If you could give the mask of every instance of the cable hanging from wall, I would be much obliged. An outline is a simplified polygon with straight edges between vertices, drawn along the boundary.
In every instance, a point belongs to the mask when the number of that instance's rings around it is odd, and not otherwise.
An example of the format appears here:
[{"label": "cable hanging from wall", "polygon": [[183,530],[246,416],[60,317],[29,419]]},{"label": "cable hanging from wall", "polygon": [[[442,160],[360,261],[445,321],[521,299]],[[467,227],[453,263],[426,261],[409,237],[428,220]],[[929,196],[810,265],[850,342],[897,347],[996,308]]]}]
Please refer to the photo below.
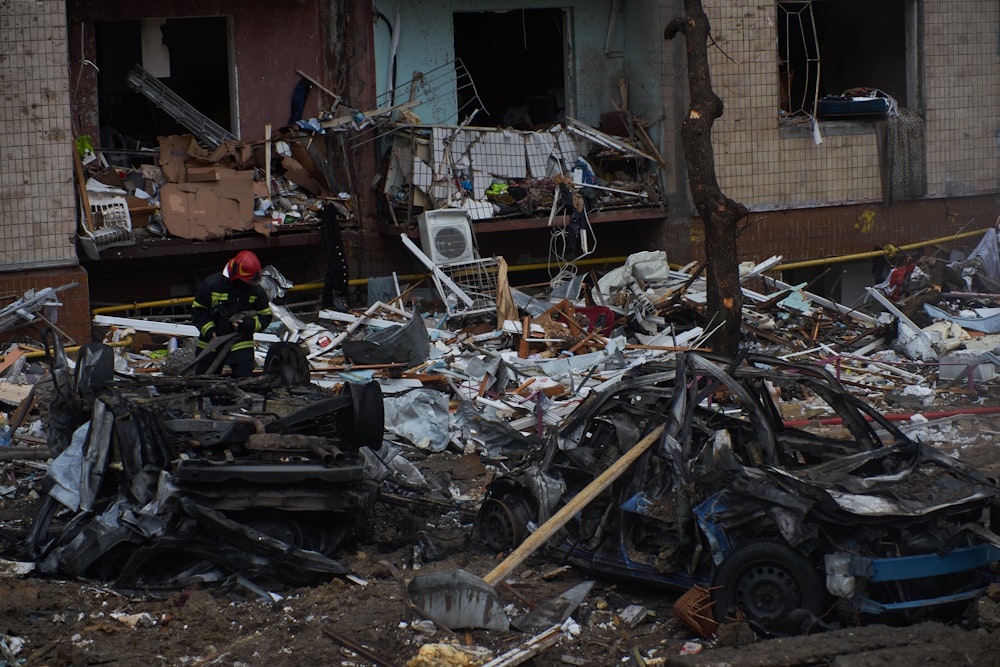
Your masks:
[{"label": "cable hanging from wall", "polygon": [[[553,200],[549,218],[550,235],[548,264],[550,271],[550,287],[552,291],[567,294],[568,286],[576,282],[578,269],[576,262],[596,251],[597,239],[588,217],[586,204],[583,196],[572,191],[565,181],[559,181],[553,193]],[[556,212],[562,209],[562,221],[556,225]],[[554,276],[551,272],[553,265],[559,268]]]},{"label": "cable hanging from wall", "polygon": [[385,114],[384,118],[372,124],[353,138],[352,146],[356,147],[380,139],[392,132],[395,117],[402,116],[414,124],[422,124],[420,118],[411,111],[418,106],[432,105],[441,100],[462,99],[468,95],[468,100],[447,117],[433,120],[436,125],[458,124],[460,119],[470,119],[485,108],[469,71],[459,58],[441,64],[426,72],[415,71],[409,80],[377,96],[376,103],[380,110],[395,107],[394,112]]}]

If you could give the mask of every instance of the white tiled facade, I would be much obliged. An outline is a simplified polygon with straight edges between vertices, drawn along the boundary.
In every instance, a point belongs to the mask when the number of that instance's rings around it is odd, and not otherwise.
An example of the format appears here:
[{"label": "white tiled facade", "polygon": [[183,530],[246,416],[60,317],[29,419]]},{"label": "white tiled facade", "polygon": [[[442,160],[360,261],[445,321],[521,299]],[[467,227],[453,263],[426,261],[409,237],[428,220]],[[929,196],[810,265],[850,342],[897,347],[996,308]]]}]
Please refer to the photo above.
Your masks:
[{"label": "white tiled facade", "polygon": [[71,125],[65,4],[63,0],[0,0],[0,162],[0,271],[78,264],[75,247],[76,207],[72,158],[73,136]]},{"label": "white tiled facade", "polygon": [[924,1],[924,28],[925,90],[927,134],[927,171],[929,195],[957,195],[997,191],[1000,187],[1000,48],[997,41],[1000,24],[1000,3],[993,0]]},{"label": "white tiled facade", "polygon": [[[825,137],[818,146],[811,136],[783,137],[779,131],[776,2],[755,3],[703,0],[717,48],[709,46],[713,86],[725,104],[725,113],[714,125],[713,136],[718,177],[725,195],[752,208],[767,209],[881,201],[882,191],[877,140],[874,132]],[[926,0],[916,5],[923,8],[923,81],[925,113],[925,155],[928,198],[1000,192],[1000,61],[998,42],[1000,4],[994,0]]]}]

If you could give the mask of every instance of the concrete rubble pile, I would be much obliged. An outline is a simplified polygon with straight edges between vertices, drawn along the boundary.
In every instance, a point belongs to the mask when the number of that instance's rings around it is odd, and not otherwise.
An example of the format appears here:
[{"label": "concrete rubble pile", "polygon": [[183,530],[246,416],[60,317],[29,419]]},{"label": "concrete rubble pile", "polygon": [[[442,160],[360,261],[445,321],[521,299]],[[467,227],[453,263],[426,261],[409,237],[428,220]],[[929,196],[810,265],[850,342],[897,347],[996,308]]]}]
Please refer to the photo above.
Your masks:
[{"label": "concrete rubble pile", "polygon": [[[313,383],[333,389],[347,382],[378,381],[386,398],[387,416],[403,405],[397,419],[386,418],[389,432],[408,433],[404,416],[417,405],[425,406],[415,424],[436,426],[427,433],[409,433],[408,444],[422,448],[463,451],[486,447],[466,422],[468,414],[524,436],[539,437],[564,418],[591,393],[610,386],[631,367],[684,350],[704,348],[713,330],[705,317],[705,286],[697,267],[670,268],[664,252],[652,251],[631,255],[625,263],[600,277],[579,275],[544,292],[530,294],[504,283],[489,304],[507,315],[493,319],[490,313],[464,318],[424,309],[402,286],[394,304],[376,302],[362,312],[322,310],[308,323],[274,300],[275,324],[257,337],[259,361],[262,365],[269,345],[282,341],[301,343],[307,350]],[[884,406],[907,405],[920,410],[947,402],[949,395],[969,395],[994,378],[998,333],[975,333],[977,322],[989,327],[990,319],[971,312],[968,297],[957,296],[907,317],[905,300],[895,302],[876,288],[869,288],[872,308],[852,309],[766,275],[782,258],[741,266],[747,350],[801,362],[825,364],[846,387]],[[116,371],[134,374],[171,374],[170,353],[195,336],[193,326],[167,322],[96,316],[95,325],[109,328],[105,341],[115,349]],[[5,366],[0,388],[24,384],[24,376],[12,359]],[[20,363],[43,356],[41,346],[13,345],[4,357],[24,356]],[[286,288],[291,285],[271,267],[270,274]],[[798,404],[788,407],[790,413],[809,410]],[[142,340],[155,349],[137,349]],[[26,397],[15,391],[18,403]]]},{"label": "concrete rubble pile", "polygon": [[[609,387],[631,367],[685,350],[705,348],[714,324],[705,318],[705,286],[697,266],[672,268],[661,250],[631,255],[624,264],[601,275],[578,275],[550,289],[530,294],[505,283],[492,295],[492,312],[451,318],[438,301],[419,302],[406,286],[397,286],[398,297],[391,303],[376,302],[362,312],[322,310],[308,323],[274,298],[275,323],[257,337],[259,363],[263,365],[269,346],[282,341],[297,343],[306,349],[313,384],[335,390],[346,383],[377,381],[385,397],[387,431],[408,445],[435,451],[489,451],[483,422],[504,433],[539,439],[592,393]],[[969,334],[978,321],[988,325],[991,319],[970,313],[967,297],[954,297],[907,317],[905,300],[895,301],[871,287],[870,313],[845,306],[767,276],[782,258],[742,266],[746,349],[804,363],[825,364],[847,388],[888,409],[893,405],[909,406],[916,412],[947,403],[949,396],[973,394],[994,377],[999,333]],[[196,335],[192,326],[151,320],[96,316],[95,326],[107,328],[105,343],[113,347],[117,372],[136,375],[172,374],[171,355]],[[0,387],[24,386],[26,377],[42,378],[45,369],[34,362],[35,374],[26,376],[21,367],[44,356],[42,347],[22,343],[7,350]],[[811,418],[807,405],[786,405],[790,417]],[[291,285],[272,267],[268,269],[277,293]],[[23,389],[5,403],[16,409],[26,398]]]},{"label": "concrete rubble pile", "polygon": [[[502,258],[488,260],[496,274],[484,308],[469,314],[448,305],[448,295],[469,298],[461,277],[430,264],[430,281],[393,287],[394,293],[362,310],[295,312],[281,301],[290,284],[273,266],[263,271],[275,322],[256,337],[260,373],[249,379],[188,376],[196,331],[189,325],[135,318],[94,317],[105,339],[68,354],[57,332],[46,330],[42,344],[12,343],[0,363],[0,395],[4,416],[1,456],[17,466],[17,484],[0,488],[0,495],[47,492],[29,547],[42,573],[90,574],[125,544],[135,551],[115,567],[124,585],[142,583],[142,565],[172,548],[204,555],[212,567],[170,573],[169,582],[214,581],[226,573],[266,578],[274,563],[295,561],[300,578],[350,574],[335,558],[337,549],[361,529],[376,500],[420,498],[469,515],[484,505],[484,486],[426,477],[418,462],[430,454],[478,457],[482,474],[502,477],[564,437],[585,406],[641,383],[643,372],[663,373],[684,358],[713,369],[718,361],[698,361],[717,325],[707,314],[703,266],[672,267],[662,250],[637,253],[603,275],[566,272],[542,290],[511,287]],[[993,313],[971,307],[1000,297],[982,290],[985,261],[965,258],[952,267],[964,290],[933,283],[934,266],[906,266],[904,280],[871,287],[865,308],[851,308],[768,276],[781,257],[740,266],[744,300],[745,353],[806,368],[819,367],[843,386],[835,391],[860,397],[891,417],[902,447],[949,440],[949,420],[970,410],[943,411],[951,399],[974,400],[994,378],[999,333],[988,331]],[[789,429],[820,427],[831,414],[817,395],[773,390],[777,417]],[[726,411],[725,393],[717,393],[718,411]],[[615,409],[636,410],[614,399]],[[542,485],[534,492],[555,499]],[[608,417],[621,429],[627,420]],[[929,448],[920,457],[936,461]]]},{"label": "concrete rubble pile", "polygon": [[[413,308],[423,305],[405,294],[394,303],[375,302],[362,312],[322,310],[308,323],[280,303],[273,303],[276,325],[257,336],[259,361],[263,363],[269,345],[282,340],[300,343],[307,349],[313,383],[332,389],[346,382],[378,380],[389,404],[411,393],[437,395],[442,410],[435,419],[449,435],[432,438],[434,448],[467,448],[446,407],[449,401],[465,403],[476,413],[537,437],[572,411],[589,394],[609,386],[629,368],[688,349],[704,348],[711,334],[711,321],[705,321],[705,281],[690,268],[671,269],[663,252],[643,252],[629,257],[626,263],[586,285],[580,275],[546,294],[533,294],[505,285],[490,306],[505,308],[510,315],[494,325],[489,313],[456,318],[428,309],[415,318]],[[946,403],[949,396],[973,394],[994,375],[993,349],[1000,343],[993,334],[975,336],[944,316],[921,327],[875,288],[869,291],[879,314],[852,309],[766,275],[767,270],[781,262],[778,257],[742,268],[747,349],[801,362],[824,364],[850,389],[887,407],[898,404],[927,407],[931,401]],[[187,325],[98,316],[94,324],[113,327],[108,340],[131,337],[136,331],[183,340],[195,332]],[[127,372],[158,373],[169,356],[136,352],[120,345],[117,366]]]}]

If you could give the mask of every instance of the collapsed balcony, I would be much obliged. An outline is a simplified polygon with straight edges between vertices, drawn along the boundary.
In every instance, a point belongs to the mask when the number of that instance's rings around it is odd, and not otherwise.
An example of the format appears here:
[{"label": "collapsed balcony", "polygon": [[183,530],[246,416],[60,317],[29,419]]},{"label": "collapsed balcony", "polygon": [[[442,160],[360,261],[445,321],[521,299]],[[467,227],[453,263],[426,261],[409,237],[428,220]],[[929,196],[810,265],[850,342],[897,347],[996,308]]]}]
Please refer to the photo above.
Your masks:
[{"label": "collapsed balcony", "polygon": [[624,210],[650,217],[662,216],[665,204],[660,181],[664,164],[652,141],[639,124],[634,126],[635,140],[613,135],[567,117],[567,124],[534,131],[485,127],[430,125],[399,125],[391,131],[382,174],[383,220],[398,230],[415,230],[421,213],[447,208],[464,210],[474,222],[553,217],[559,208],[558,194],[561,183],[579,191],[583,201],[574,202],[576,209],[585,209],[589,214]]}]

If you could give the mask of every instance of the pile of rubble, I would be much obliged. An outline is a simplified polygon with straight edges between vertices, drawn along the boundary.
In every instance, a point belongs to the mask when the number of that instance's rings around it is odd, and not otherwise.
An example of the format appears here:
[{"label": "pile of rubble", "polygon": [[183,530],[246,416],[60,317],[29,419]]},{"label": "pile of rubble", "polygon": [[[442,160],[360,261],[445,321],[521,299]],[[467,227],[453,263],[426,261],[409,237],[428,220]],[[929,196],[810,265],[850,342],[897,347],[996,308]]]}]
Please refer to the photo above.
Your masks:
[{"label": "pile of rubble", "polygon": [[[705,312],[705,286],[698,267],[671,268],[663,251],[636,253],[621,266],[602,275],[573,275],[547,290],[529,293],[510,286],[502,260],[482,260],[482,270],[490,274],[486,293],[471,290],[461,275],[427,261],[435,286],[431,301],[419,301],[420,286],[395,285],[396,297],[389,303],[375,302],[362,313],[321,309],[308,323],[279,302],[289,283],[270,267],[275,320],[270,329],[257,335],[259,364],[263,365],[269,346],[279,342],[300,343],[307,351],[312,383],[332,390],[352,382],[378,381],[386,397],[387,414],[395,415],[395,404],[420,403],[428,412],[415,421],[433,433],[411,436],[409,444],[434,450],[484,448],[461,422],[462,414],[473,414],[511,431],[541,437],[591,393],[608,387],[631,367],[684,350],[705,348],[713,327]],[[890,411],[892,405],[924,409],[947,403],[950,396],[967,399],[994,378],[999,340],[992,323],[1000,317],[988,310],[973,311],[970,298],[987,302],[990,296],[971,287],[973,277],[989,278],[978,251],[954,270],[968,275],[971,286],[962,292],[929,287],[928,272],[918,269],[907,274],[908,296],[900,300],[872,286],[867,309],[850,308],[767,276],[782,258],[743,266],[745,349],[829,368],[845,386]],[[95,325],[108,331],[104,341],[115,349],[115,368],[119,373],[150,375],[176,372],[177,361],[171,357],[196,335],[191,325],[97,315]],[[24,361],[41,356],[42,347],[23,344],[8,349],[0,388],[21,403],[24,397],[22,367]],[[396,419],[387,419],[386,428],[400,436],[412,428]],[[923,307],[907,316],[909,299]],[[995,255],[996,234],[991,231],[980,248],[992,241]],[[456,293],[476,306],[466,308]],[[466,409],[448,409],[456,400]],[[925,297],[934,294],[936,307]]]},{"label": "pile of rubble", "polygon": [[[502,259],[483,260],[478,268],[490,274],[486,292],[471,290],[461,274],[427,260],[411,243],[409,247],[429,265],[433,299],[421,301],[419,285],[395,285],[396,296],[388,304],[377,300],[363,312],[321,310],[307,322],[279,302],[289,284],[273,267],[268,268],[275,319],[270,329],[257,335],[259,365],[263,365],[269,346],[279,342],[300,343],[307,352],[312,383],[336,390],[346,383],[377,381],[386,397],[388,431],[420,448],[464,450],[487,447],[463,421],[463,414],[494,423],[506,431],[539,437],[567,416],[588,395],[612,385],[629,368],[685,350],[705,348],[713,326],[705,311],[705,283],[698,266],[671,268],[663,251],[639,252],[605,275],[571,275],[547,290],[528,292],[510,286]],[[974,254],[957,265],[953,273],[966,273],[970,287],[962,292],[927,287],[929,272],[910,270],[907,277],[908,296],[901,299],[873,286],[866,309],[851,308],[767,276],[782,258],[743,266],[745,349],[803,363],[823,363],[846,386],[889,411],[892,404],[924,409],[947,402],[949,395],[968,399],[994,378],[998,338],[992,327],[998,315],[985,310],[972,311],[969,299],[990,300],[970,285],[976,276],[991,280],[981,258],[988,241],[996,254],[996,233],[991,231]],[[97,315],[94,324],[108,332],[104,341],[115,350],[115,371],[133,375],[172,374],[178,365],[175,356],[196,333],[191,325]],[[11,392],[11,385],[24,386],[23,362],[42,355],[42,346],[22,344],[7,350],[0,389],[24,402],[23,390]],[[425,411],[410,426],[401,418],[417,404]],[[909,299],[923,307],[907,316]],[[936,307],[925,297],[934,294]]]},{"label": "pile of rubble", "polygon": [[622,129],[615,124],[606,132],[571,118],[542,131],[422,124],[412,111],[421,100],[369,110],[354,109],[302,71],[300,81],[323,89],[335,102],[318,117],[297,118],[274,132],[267,124],[262,137],[243,141],[208,118],[136,64],[127,76],[128,83],[192,133],[158,137],[159,146],[130,150],[96,148],[89,136],[76,137],[75,174],[82,212],[77,238],[85,256],[96,261],[105,249],[136,244],[138,239],[214,240],[252,232],[267,236],[277,232],[316,227],[325,208],[342,227],[358,227],[348,159],[349,146],[384,139],[387,146],[379,186],[384,198],[380,210],[400,231],[414,230],[421,212],[463,210],[474,220],[545,215],[559,207],[560,192],[568,185],[582,186],[589,212],[634,208],[661,212],[664,204],[659,182],[664,162],[639,119],[630,116]]},{"label": "pile of rubble", "polygon": [[[706,311],[705,282],[699,266],[671,267],[662,251],[641,252],[601,276],[565,271],[542,290],[511,287],[503,258],[488,258],[459,268],[436,264],[410,243],[408,247],[429,267],[428,281],[394,288],[362,311],[328,310],[305,314],[281,303],[290,283],[271,266],[263,272],[275,322],[256,337],[260,374],[244,379],[187,376],[196,332],[190,324],[96,315],[94,326],[106,332],[103,342],[65,350],[58,331],[49,328],[40,344],[13,343],[0,361],[0,400],[7,408],[0,455],[20,461],[20,482],[2,490],[6,495],[40,489],[47,495],[27,545],[38,571],[78,575],[114,572],[120,586],[147,585],[145,566],[171,553],[186,553],[182,569],[156,575],[174,585],[217,580],[221,572],[260,577],[351,575],[335,556],[364,525],[378,499],[418,498],[467,515],[484,508],[528,522],[526,510],[495,495],[506,483],[463,489],[440,476],[428,477],[415,462],[435,453],[477,457],[499,478],[564,438],[584,438],[594,446],[607,428],[642,433],[647,400],[675,397],[641,378],[646,373],[673,378],[681,367],[695,369],[688,386],[697,386],[706,372],[725,377],[724,363],[701,358],[716,325]],[[1000,410],[975,405],[994,378],[998,334],[989,330],[993,313],[968,309],[971,300],[992,301],[977,276],[992,280],[980,255],[963,259],[949,269],[964,280],[964,291],[935,284],[933,265],[903,262],[885,284],[870,287],[866,309],[851,308],[768,276],[782,258],[740,267],[744,296],[744,350],[760,366],[784,364],[825,372],[821,391],[812,393],[769,379],[776,419],[787,429],[837,428],[831,404],[854,405],[858,395],[887,413],[904,448],[929,439],[953,416]],[[706,400],[739,431],[740,389],[721,384],[690,404],[694,411]],[[624,415],[580,431],[575,425],[608,401]],[[479,539],[498,548],[512,548],[519,542],[506,524]],[[797,453],[769,453],[800,466],[811,445]],[[771,376],[747,371],[747,383]],[[920,459],[944,463],[922,448]],[[964,407],[942,411],[952,397]],[[45,303],[29,294],[19,304]],[[278,566],[294,561],[294,573]],[[827,433],[822,442],[843,442]]]}]

